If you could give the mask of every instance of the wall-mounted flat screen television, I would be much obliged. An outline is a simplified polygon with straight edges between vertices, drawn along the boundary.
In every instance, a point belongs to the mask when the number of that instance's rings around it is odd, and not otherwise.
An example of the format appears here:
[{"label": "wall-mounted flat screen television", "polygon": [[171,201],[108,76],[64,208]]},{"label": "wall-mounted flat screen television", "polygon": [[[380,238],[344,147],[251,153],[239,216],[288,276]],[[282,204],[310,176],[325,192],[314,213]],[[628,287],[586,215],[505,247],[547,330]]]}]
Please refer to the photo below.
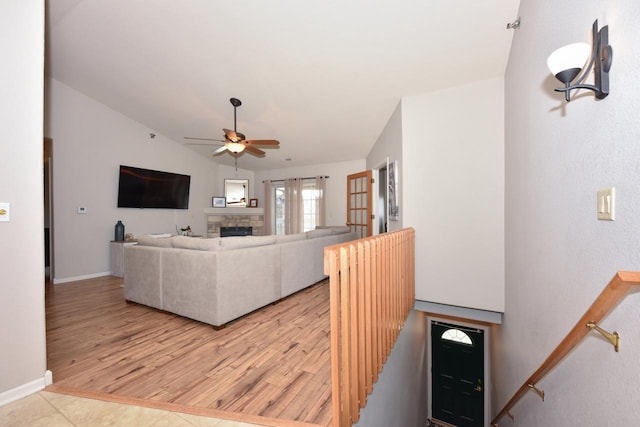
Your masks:
[{"label": "wall-mounted flat screen television", "polygon": [[191,176],[121,165],[119,171],[118,208],[157,208],[180,209],[188,209],[190,181]]}]

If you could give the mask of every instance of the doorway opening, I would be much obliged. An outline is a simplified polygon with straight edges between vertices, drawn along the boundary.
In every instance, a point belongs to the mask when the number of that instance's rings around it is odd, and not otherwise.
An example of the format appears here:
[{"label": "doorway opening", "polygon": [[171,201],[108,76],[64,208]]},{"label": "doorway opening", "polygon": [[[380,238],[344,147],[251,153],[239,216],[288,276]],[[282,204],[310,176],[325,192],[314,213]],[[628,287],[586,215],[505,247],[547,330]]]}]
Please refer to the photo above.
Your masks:
[{"label": "doorway opening", "polygon": [[44,221],[44,241],[45,263],[45,282],[53,281],[53,203],[52,164],[52,138],[44,138],[43,145],[43,162],[44,190],[43,199]]},{"label": "doorway opening", "polygon": [[462,321],[428,316],[427,321],[429,332],[427,360],[429,374],[428,379],[428,417],[439,424],[466,427],[481,427],[489,424],[489,395],[486,391],[489,386],[489,326]]}]

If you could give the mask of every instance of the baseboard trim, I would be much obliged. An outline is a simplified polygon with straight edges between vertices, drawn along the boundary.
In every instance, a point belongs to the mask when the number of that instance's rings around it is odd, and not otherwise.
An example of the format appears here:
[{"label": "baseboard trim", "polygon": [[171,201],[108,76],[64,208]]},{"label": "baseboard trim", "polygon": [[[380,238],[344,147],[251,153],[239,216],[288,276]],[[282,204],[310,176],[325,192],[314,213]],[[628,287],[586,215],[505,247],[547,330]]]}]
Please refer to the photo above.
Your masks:
[{"label": "baseboard trim", "polygon": [[27,383],[1,393],[0,394],[0,407],[42,390],[52,382],[52,371],[46,370],[43,377],[42,377]]},{"label": "baseboard trim", "polygon": [[77,281],[107,276],[111,276],[111,272],[102,272],[100,273],[96,273],[87,275],[77,276],[62,279],[54,278],[52,281],[53,284],[58,284]]}]

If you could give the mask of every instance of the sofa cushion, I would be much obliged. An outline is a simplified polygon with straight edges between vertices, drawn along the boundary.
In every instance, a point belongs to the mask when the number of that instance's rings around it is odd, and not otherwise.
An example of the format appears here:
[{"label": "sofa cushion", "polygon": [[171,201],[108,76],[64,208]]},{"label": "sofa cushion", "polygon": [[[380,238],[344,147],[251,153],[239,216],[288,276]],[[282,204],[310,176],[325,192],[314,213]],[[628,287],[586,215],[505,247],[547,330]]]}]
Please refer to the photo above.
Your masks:
[{"label": "sofa cushion", "polygon": [[220,249],[223,250],[239,249],[244,248],[262,246],[271,245],[275,243],[275,235],[269,235],[267,236],[236,236],[220,238]]},{"label": "sofa cushion", "polygon": [[173,247],[178,248],[197,250],[210,251],[215,251],[220,249],[220,238],[196,238],[185,236],[174,236],[170,239],[172,239]]},{"label": "sofa cushion", "polygon": [[306,234],[307,238],[311,239],[314,238],[332,235],[332,231],[329,227],[325,229],[318,229],[307,231]]},{"label": "sofa cushion", "polygon": [[307,237],[305,233],[295,233],[297,234],[283,235],[276,235],[275,238],[275,243],[284,243],[302,240],[305,240]]},{"label": "sofa cushion", "polygon": [[171,237],[156,237],[149,235],[142,235],[137,238],[137,244],[143,246],[166,247],[172,247],[172,241]]}]

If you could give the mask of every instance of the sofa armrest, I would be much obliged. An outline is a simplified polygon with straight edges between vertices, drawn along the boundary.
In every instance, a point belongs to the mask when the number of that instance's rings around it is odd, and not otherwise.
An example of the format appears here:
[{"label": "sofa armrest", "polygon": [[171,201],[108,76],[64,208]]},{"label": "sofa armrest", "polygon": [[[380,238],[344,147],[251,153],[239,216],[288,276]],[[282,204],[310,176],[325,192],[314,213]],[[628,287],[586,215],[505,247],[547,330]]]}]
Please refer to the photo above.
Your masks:
[{"label": "sofa armrest", "polygon": [[315,246],[314,239],[306,239],[302,240],[279,244],[280,249],[281,287],[282,298],[310,286],[316,282],[314,274],[315,266],[314,255],[315,257]]},{"label": "sofa armrest", "polygon": [[280,299],[281,295],[280,284],[281,280],[280,263],[280,248],[276,245],[262,246],[217,252],[217,280],[218,300],[225,303],[220,304],[220,320],[224,323],[244,315]]},{"label": "sofa armrest", "polygon": [[220,299],[218,295],[217,276],[217,251],[203,251],[175,248],[167,248],[162,261],[162,283],[163,309],[176,314],[210,324],[218,326],[224,323],[220,320]]},{"label": "sofa armrest", "polygon": [[161,279],[161,264],[163,252],[163,248],[147,246],[130,245],[126,245],[124,249],[124,294],[125,300],[134,302],[157,308],[162,310]]}]

